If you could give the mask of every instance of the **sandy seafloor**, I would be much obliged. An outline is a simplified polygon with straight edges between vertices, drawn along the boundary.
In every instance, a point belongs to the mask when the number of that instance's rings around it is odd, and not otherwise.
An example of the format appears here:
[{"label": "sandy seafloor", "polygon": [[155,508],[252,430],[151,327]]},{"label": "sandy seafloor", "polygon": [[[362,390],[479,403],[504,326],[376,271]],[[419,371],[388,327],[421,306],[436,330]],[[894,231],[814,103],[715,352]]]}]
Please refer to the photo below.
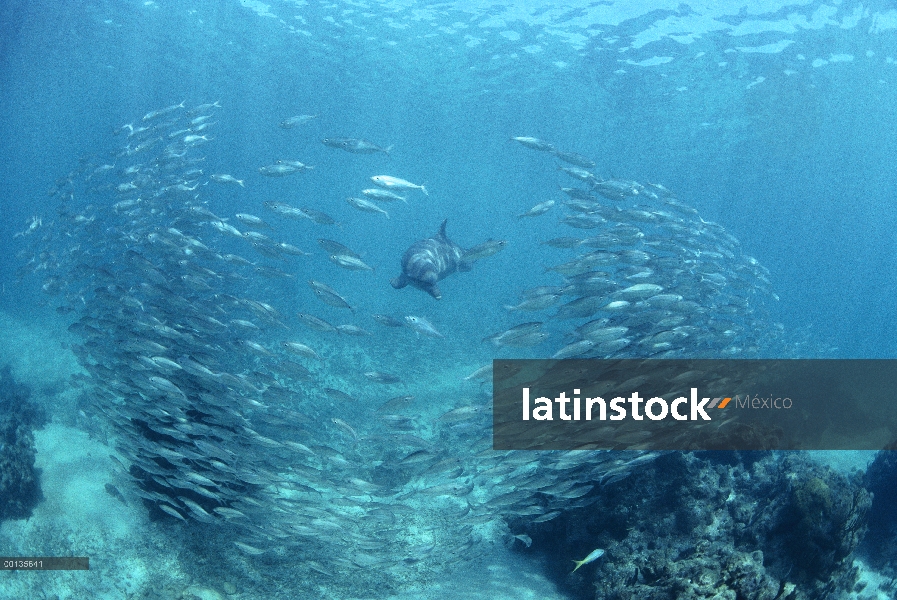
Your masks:
[{"label": "sandy seafloor", "polygon": [[[138,597],[148,588],[160,592],[160,597],[212,600],[220,598],[263,598],[229,580],[225,568],[214,578],[196,577],[195,572],[216,572],[209,568],[191,568],[190,562],[201,559],[182,547],[176,524],[150,522],[142,505],[132,500],[127,505],[105,491],[108,482],[126,492],[129,481],[110,457],[112,449],[77,426],[85,418],[74,409],[75,397],[81,392],[68,385],[69,376],[82,370],[66,345],[71,342],[63,325],[21,320],[0,312],[0,367],[9,364],[16,380],[31,387],[31,400],[46,405],[52,421],[35,435],[43,498],[30,519],[0,523],[0,556],[90,556],[91,571],[0,572],[0,600],[94,598],[99,600]],[[506,549],[501,543],[493,543],[487,552],[471,563],[388,598],[395,600],[460,598],[479,599],[560,600],[566,597],[540,571],[539,565],[529,558]],[[871,452],[816,452],[814,457],[846,472],[864,468],[875,455]],[[856,562],[867,584],[863,592],[850,596],[859,600],[886,600],[890,597],[878,588],[889,581]],[[342,598],[322,590],[321,598]],[[364,598],[384,598],[374,593]]]}]

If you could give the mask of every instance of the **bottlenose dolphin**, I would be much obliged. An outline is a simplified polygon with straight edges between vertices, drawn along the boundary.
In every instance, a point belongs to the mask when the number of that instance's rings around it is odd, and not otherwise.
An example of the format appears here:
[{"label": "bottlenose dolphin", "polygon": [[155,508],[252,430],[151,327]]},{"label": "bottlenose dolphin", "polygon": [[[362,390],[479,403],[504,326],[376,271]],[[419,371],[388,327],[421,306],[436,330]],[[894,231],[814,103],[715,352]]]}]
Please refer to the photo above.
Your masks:
[{"label": "bottlenose dolphin", "polygon": [[436,284],[447,276],[457,271],[470,271],[470,263],[462,259],[465,250],[447,238],[445,231],[447,220],[443,220],[438,233],[432,237],[415,242],[404,254],[402,260],[402,273],[391,281],[392,286],[398,290],[409,284],[428,293],[436,299],[441,299],[441,293]]}]

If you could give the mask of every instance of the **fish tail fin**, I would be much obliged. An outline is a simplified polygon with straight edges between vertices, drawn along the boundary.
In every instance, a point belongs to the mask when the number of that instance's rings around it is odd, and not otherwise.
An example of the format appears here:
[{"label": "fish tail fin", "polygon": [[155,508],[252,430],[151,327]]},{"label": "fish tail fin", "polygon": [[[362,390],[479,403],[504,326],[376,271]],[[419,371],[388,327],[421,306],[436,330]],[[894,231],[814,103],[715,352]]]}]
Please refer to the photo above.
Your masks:
[{"label": "fish tail fin", "polygon": [[391,145],[384,148],[382,150],[387,156],[391,156],[391,152],[394,147],[394,145]]},{"label": "fish tail fin", "polygon": [[425,187],[426,186],[422,184],[420,187],[421,191],[426,195],[424,196],[429,196],[429,194]]},{"label": "fish tail fin", "polygon": [[494,347],[499,348],[503,346],[503,342],[500,338],[500,334],[497,334],[484,339],[490,341],[493,345]]},{"label": "fish tail fin", "polygon": [[519,310],[514,306],[508,305],[504,305],[504,307],[507,311],[511,312],[517,310]]},{"label": "fish tail fin", "polygon": [[244,180],[236,180],[238,184],[242,187],[245,187],[244,182]]},{"label": "fish tail fin", "polygon": [[577,565],[576,566],[572,572],[574,572],[584,564],[585,564],[586,561],[584,560],[580,561],[574,560],[571,562],[573,562]]}]

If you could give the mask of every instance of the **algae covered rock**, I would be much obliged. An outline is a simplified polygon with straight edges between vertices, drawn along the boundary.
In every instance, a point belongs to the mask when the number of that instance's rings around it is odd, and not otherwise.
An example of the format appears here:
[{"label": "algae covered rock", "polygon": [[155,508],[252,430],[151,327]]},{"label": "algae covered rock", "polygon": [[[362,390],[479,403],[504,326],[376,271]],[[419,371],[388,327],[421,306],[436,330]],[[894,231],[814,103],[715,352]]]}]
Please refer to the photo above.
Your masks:
[{"label": "algae covered rock", "polygon": [[[602,600],[803,600],[853,588],[858,576],[851,557],[866,529],[869,494],[858,483],[799,454],[767,453],[741,457],[730,452],[669,453],[620,482],[596,489],[597,500],[590,508],[567,511],[556,519],[527,527],[522,520],[510,522],[512,531],[523,529],[534,540],[527,553],[544,553],[545,564],[560,586],[575,597]],[[581,558],[596,547],[607,551],[601,558],[572,574],[572,559]]]},{"label": "algae covered rock", "polygon": [[39,473],[35,467],[36,450],[32,431],[45,423],[45,416],[42,410],[29,400],[30,392],[27,387],[17,383],[12,377],[10,369],[6,367],[0,373],[0,521],[7,519],[24,519],[30,516],[33,509],[42,498],[39,480]]},{"label": "algae covered rock", "polygon": [[869,564],[890,577],[897,576],[897,570],[894,566],[897,562],[897,450],[883,450],[878,452],[875,459],[869,466],[864,476],[864,485],[873,495],[869,516],[869,532],[864,541],[862,551]]}]

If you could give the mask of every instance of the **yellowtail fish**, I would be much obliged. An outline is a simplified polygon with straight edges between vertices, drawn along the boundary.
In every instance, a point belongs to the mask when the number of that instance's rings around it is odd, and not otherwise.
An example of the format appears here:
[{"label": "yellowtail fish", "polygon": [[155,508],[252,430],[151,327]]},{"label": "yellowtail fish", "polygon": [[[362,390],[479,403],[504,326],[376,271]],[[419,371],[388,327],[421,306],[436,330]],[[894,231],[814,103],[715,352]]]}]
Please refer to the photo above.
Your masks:
[{"label": "yellowtail fish", "polygon": [[599,558],[604,555],[605,551],[604,549],[596,549],[591,552],[583,559],[579,561],[573,560],[576,565],[573,571],[574,572],[583,565],[591,563]]}]

